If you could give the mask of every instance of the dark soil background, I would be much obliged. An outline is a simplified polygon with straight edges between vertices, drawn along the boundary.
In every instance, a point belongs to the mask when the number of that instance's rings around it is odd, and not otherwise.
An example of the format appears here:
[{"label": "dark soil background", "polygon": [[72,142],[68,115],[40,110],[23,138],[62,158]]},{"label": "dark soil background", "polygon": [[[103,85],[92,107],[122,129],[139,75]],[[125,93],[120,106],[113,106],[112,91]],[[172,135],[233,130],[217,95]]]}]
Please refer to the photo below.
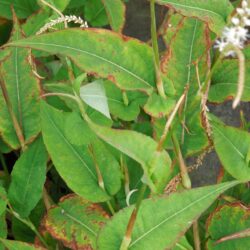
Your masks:
[{"label": "dark soil background", "polygon": [[[150,8],[148,0],[132,0],[127,3],[126,24],[124,31],[124,34],[133,37],[137,38],[143,41],[148,41],[150,38]],[[204,160],[203,165],[197,170],[192,172],[191,175],[193,186],[202,186],[215,183],[219,172],[220,167],[220,163],[218,158],[214,152],[209,153]],[[250,107],[249,103],[242,103],[236,110],[232,110],[232,104],[230,100],[224,103],[219,105],[209,104],[209,108],[211,112],[221,118],[227,125],[231,125],[236,127],[240,127],[240,113],[241,109],[244,112],[246,120],[250,122]],[[158,5],[156,9],[157,13],[157,20],[158,26],[163,19],[166,12],[166,8]],[[163,43],[159,40],[159,45],[161,50],[165,49]],[[188,159],[188,164],[192,164],[195,159]]]}]

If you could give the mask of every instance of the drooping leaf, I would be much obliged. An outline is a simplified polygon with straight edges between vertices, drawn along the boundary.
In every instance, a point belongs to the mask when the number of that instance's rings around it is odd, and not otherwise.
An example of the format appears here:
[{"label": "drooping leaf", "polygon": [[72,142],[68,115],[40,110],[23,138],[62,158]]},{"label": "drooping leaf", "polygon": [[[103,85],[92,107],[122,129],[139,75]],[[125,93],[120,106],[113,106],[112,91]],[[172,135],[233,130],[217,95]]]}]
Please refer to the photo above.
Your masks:
[{"label": "drooping leaf", "polygon": [[[209,92],[209,101],[214,102],[219,102],[219,103],[231,98],[235,97],[236,93],[237,93],[238,77],[238,71],[239,69],[238,64],[238,60],[236,59],[226,59],[221,62],[216,68],[212,76],[211,82],[211,86]],[[244,101],[250,101],[250,60],[246,60],[245,71],[245,75],[246,79],[245,82],[244,91],[241,100]]]},{"label": "drooping leaf", "polygon": [[95,124],[89,120],[89,125],[96,134],[103,140],[107,143],[119,150],[139,163],[140,163],[144,171],[145,176],[147,184],[148,184],[153,192],[162,192],[166,185],[169,176],[171,171],[171,159],[166,151],[157,151],[157,143],[151,138],[143,134],[134,131],[126,130],[121,130],[103,127]]},{"label": "drooping leaf", "polygon": [[[44,103],[42,103],[42,129],[44,141],[48,151],[57,170],[68,186],[77,194],[91,201],[98,202],[107,200],[110,198],[108,193],[103,190],[98,184],[98,180],[95,165],[92,158],[89,154],[88,148],[86,145],[78,146],[71,144],[65,135],[65,121],[67,118],[67,114],[59,111]],[[120,180],[119,169],[115,162],[107,163],[99,166],[104,182],[104,186],[115,183],[108,191],[112,194],[119,190]]]},{"label": "drooping leaf", "polygon": [[119,36],[111,31],[99,29],[85,29],[85,30],[74,28],[76,29],[68,29],[41,35],[9,43],[9,45],[16,46],[30,47],[31,48],[45,51],[54,54],[60,54],[70,58],[83,70],[89,73],[95,73],[104,78],[108,78],[122,89],[129,90],[141,90],[147,92],[147,93],[153,90],[155,74],[154,73],[154,67],[152,49],[148,46],[134,39],[122,36]]},{"label": "drooping leaf", "polygon": [[[216,209],[210,216],[207,222],[207,231],[209,239],[207,243],[207,250],[236,250],[238,249],[243,250],[248,250],[250,245],[250,234],[249,230],[250,226],[250,212],[249,208],[239,203],[233,203],[235,204],[230,204],[222,206]],[[244,232],[248,232],[248,236],[247,233],[244,237]]]},{"label": "drooping leaf", "polygon": [[46,177],[46,171],[47,155],[46,150],[41,137],[40,137],[29,146],[16,162],[12,171],[11,176],[11,183],[8,192],[8,197],[11,204],[14,210],[22,217],[28,217],[32,209],[35,207],[42,196],[42,192]]},{"label": "drooping leaf", "polygon": [[117,32],[121,33],[124,25],[125,23],[125,4],[121,1],[123,0],[102,0],[106,12],[108,17],[109,22],[113,30]]},{"label": "drooping leaf", "polygon": [[220,33],[226,24],[229,14],[233,11],[233,7],[229,0],[219,0],[221,1],[213,0],[185,0],[156,0],[157,3],[163,5],[173,8],[178,12],[185,16],[192,17],[196,17],[200,19],[205,22],[207,22],[211,30],[220,35]]},{"label": "drooping leaf", "polygon": [[26,243],[19,241],[9,240],[1,239],[0,237],[0,241],[7,249],[12,250],[45,250],[45,248],[31,244]]},{"label": "drooping leaf", "polygon": [[[149,199],[142,201],[132,234],[132,240],[129,249],[134,250],[148,249],[148,245],[152,249],[162,250],[172,248],[187,229],[191,226],[193,222],[201,213],[207,209],[218,196],[229,188],[237,184],[239,182],[228,182],[222,184],[211,186],[188,190],[165,197]],[[122,240],[125,234],[128,221],[134,207],[132,206],[117,213],[105,226],[100,232],[97,244],[100,250],[116,250],[120,248]],[[153,210],[154,216],[151,215]]]},{"label": "drooping leaf", "polygon": [[223,166],[226,170],[229,173],[235,178],[241,180],[250,181],[250,170],[249,166],[250,166],[248,158],[250,151],[250,136],[248,132],[235,128],[223,125],[215,121],[212,122],[213,135],[215,150],[218,155]]},{"label": "drooping leaf", "polygon": [[93,82],[85,85],[80,88],[80,96],[83,101],[91,107],[96,110],[103,114],[107,117],[111,119],[109,109],[106,95],[104,86],[103,85],[103,81],[101,80],[97,80]]},{"label": "drooping leaf", "polygon": [[104,26],[108,24],[108,18],[103,4],[101,0],[86,0],[84,11],[85,15],[85,19],[94,27],[100,27]]},{"label": "drooping leaf", "polygon": [[12,15],[11,8],[12,5],[16,13],[19,18],[25,18],[29,16],[35,11],[38,9],[38,6],[36,1],[32,0],[21,0],[23,1],[17,0],[1,0],[0,3],[0,16],[10,19],[12,19]]},{"label": "drooping leaf", "polygon": [[46,228],[53,237],[57,239],[62,241],[65,246],[71,249],[96,249],[96,241],[97,235],[99,231],[108,220],[109,216],[98,204],[92,204],[80,197],[75,195],[69,195],[62,198],[61,199],[57,206],[50,209],[47,216],[46,215],[45,226]]},{"label": "drooping leaf", "polygon": [[[30,142],[36,137],[40,130],[39,103],[40,86],[38,80],[33,73],[29,60],[31,60],[30,51],[22,48],[5,48],[11,52],[10,56],[0,63],[0,73],[2,81],[5,86],[13,111],[23,132],[26,143]],[[0,132],[4,141],[11,147],[17,150],[20,146],[7,105],[6,105],[2,90],[0,87]],[[15,22],[11,40],[9,41],[14,41],[23,37],[17,20],[14,16],[14,22]]]}]

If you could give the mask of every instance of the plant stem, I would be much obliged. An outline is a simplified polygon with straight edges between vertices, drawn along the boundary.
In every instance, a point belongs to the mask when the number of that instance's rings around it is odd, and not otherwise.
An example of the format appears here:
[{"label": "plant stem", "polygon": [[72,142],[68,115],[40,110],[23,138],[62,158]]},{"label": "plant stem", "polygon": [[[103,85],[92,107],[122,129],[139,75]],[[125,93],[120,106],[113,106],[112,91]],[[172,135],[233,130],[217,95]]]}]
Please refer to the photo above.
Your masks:
[{"label": "plant stem", "polygon": [[5,159],[2,153],[0,153],[0,160],[3,167],[4,172],[7,179],[9,180],[10,178],[10,176],[7,165],[5,161]]},{"label": "plant stem", "polygon": [[42,236],[38,231],[32,222],[28,219],[21,218],[18,214],[11,209],[7,208],[7,211],[12,215],[31,229],[37,236],[43,245],[48,249],[49,249],[49,247],[46,242]]},{"label": "plant stem", "polygon": [[110,201],[108,201],[106,202],[109,209],[112,215],[116,214],[115,213],[115,211]]},{"label": "plant stem", "polygon": [[11,117],[16,134],[18,139],[21,146],[22,151],[24,151],[26,148],[24,136],[21,128],[20,124],[19,124],[15,114],[10,100],[8,94],[6,87],[1,78],[0,80],[0,86],[2,90],[3,96],[5,100],[9,113]]},{"label": "plant stem", "polygon": [[158,44],[157,35],[156,25],[155,10],[155,0],[150,0],[150,4],[151,22],[151,35],[153,47],[154,55],[154,59],[156,74],[156,84],[158,92],[161,97],[166,98],[163,83],[161,76],[160,64],[160,60]]},{"label": "plant stem", "polygon": [[120,248],[120,250],[127,250],[131,242],[131,239],[132,233],[137,216],[141,203],[144,197],[145,192],[147,187],[145,184],[143,184],[139,192],[138,198],[134,209],[131,215],[129,222],[127,226],[126,232],[121,245]]},{"label": "plant stem", "polygon": [[47,211],[49,210],[54,203],[52,200],[45,187],[43,189],[43,200]]},{"label": "plant stem", "polygon": [[177,138],[175,134],[173,132],[172,134],[172,141],[174,146],[175,154],[176,154],[180,169],[180,174],[182,179],[182,183],[183,185],[186,189],[190,189],[191,187],[191,182],[185,162],[182,155],[180,146]]},{"label": "plant stem", "polygon": [[193,230],[194,244],[195,250],[199,250],[201,249],[200,246],[200,242],[199,229],[198,220],[196,220],[193,224]]},{"label": "plant stem", "polygon": [[129,102],[126,91],[122,90],[122,94],[123,100],[125,106],[128,106]]}]

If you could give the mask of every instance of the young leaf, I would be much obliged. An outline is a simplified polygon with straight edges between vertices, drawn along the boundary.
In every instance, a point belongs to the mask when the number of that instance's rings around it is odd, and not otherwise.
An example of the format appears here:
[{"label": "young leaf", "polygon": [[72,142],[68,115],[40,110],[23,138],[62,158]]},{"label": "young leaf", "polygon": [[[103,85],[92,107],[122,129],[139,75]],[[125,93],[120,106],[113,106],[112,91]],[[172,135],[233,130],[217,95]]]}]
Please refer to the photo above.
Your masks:
[{"label": "young leaf", "polygon": [[[238,80],[238,73],[239,69],[238,64],[238,59],[226,59],[221,62],[216,68],[212,76],[211,82],[211,86],[209,92],[209,101],[219,103],[223,102],[227,99],[230,99],[235,96],[237,92]],[[244,91],[241,100],[244,101],[250,101],[250,60],[246,61],[245,69],[246,69],[245,75],[246,79],[245,82]]]},{"label": "young leaf", "polygon": [[[250,234],[249,230],[250,226],[250,213],[249,208],[239,203],[233,203],[235,204],[230,204],[222,206],[216,209],[210,216],[207,221],[207,231],[209,239],[207,243],[207,250],[233,250],[237,249],[244,250],[248,250],[250,245]],[[249,232],[244,236],[244,232]]]},{"label": "young leaf", "polygon": [[0,243],[2,243],[7,249],[12,250],[45,250],[45,248],[31,244],[26,243],[19,241],[9,240],[5,240],[0,238]]},{"label": "young leaf", "polygon": [[21,0],[23,1],[17,0],[1,0],[0,3],[0,16],[10,19],[12,19],[12,15],[11,8],[12,5],[16,13],[19,18],[24,18],[29,17],[32,13],[38,9],[38,6],[36,1],[32,0]]},{"label": "young leaf", "polygon": [[[235,181],[221,184],[188,190],[165,197],[150,199],[142,201],[132,234],[132,240],[129,249],[134,250],[148,249],[148,245],[152,249],[162,250],[172,248],[178,240],[184,233],[200,215],[204,211],[207,209],[218,196],[229,188],[239,183]],[[122,210],[113,217],[100,232],[97,243],[99,249],[106,250],[115,250],[120,249],[122,240],[126,231],[127,224],[131,215],[134,206],[131,206]],[[152,210],[154,214],[152,217]]]},{"label": "young leaf", "polygon": [[124,25],[125,23],[125,5],[122,0],[102,0],[104,6],[108,17],[109,22],[113,30],[117,32],[121,33]]},{"label": "young leaf", "polygon": [[223,166],[234,178],[245,181],[250,181],[250,175],[249,160],[248,160],[250,149],[250,135],[249,133],[233,127],[226,126],[215,121],[213,121],[212,124],[214,144],[216,152],[218,155]]},{"label": "young leaf", "polygon": [[157,152],[157,143],[151,138],[143,134],[132,131],[126,130],[121,130],[103,127],[95,124],[89,120],[89,125],[96,134],[103,140],[107,143],[119,150],[139,163],[140,163],[144,171],[147,183],[150,187],[153,192],[161,192],[165,187],[171,171],[171,159],[166,151]]},{"label": "young leaf", "polygon": [[68,29],[32,37],[25,39],[9,43],[9,45],[14,46],[30,47],[31,48],[45,51],[54,54],[60,54],[70,58],[83,70],[89,73],[95,73],[104,78],[108,78],[122,89],[129,90],[141,90],[147,92],[147,93],[152,92],[154,84],[155,84],[153,56],[151,48],[135,39],[122,36],[107,30],[97,29],[85,29],[85,30],[74,28],[76,29]]},{"label": "young leaf", "polygon": [[103,114],[107,117],[111,119],[109,109],[106,95],[104,86],[103,85],[103,81],[101,80],[97,80],[93,82],[85,85],[80,88],[80,96],[83,101],[91,107],[96,110]]},{"label": "young leaf", "polygon": [[11,183],[8,192],[8,197],[11,204],[14,210],[22,217],[28,217],[32,209],[36,206],[42,195],[43,186],[46,178],[46,171],[47,155],[46,150],[41,137],[40,137],[30,145],[26,150],[16,162],[12,171],[11,176]]},{"label": "young leaf", "polygon": [[101,227],[105,224],[109,217],[109,215],[97,204],[92,204],[82,198],[75,195],[69,195],[62,198],[61,199],[57,206],[54,207],[49,210],[45,220],[45,226],[51,235],[58,240],[62,241],[65,246],[71,249],[96,249],[96,241],[97,235]]},{"label": "young leaf", "polygon": [[233,7],[229,0],[219,0],[221,1],[213,0],[207,0],[203,1],[197,0],[156,0],[157,3],[163,5],[173,8],[178,12],[185,16],[192,17],[196,17],[200,19],[205,22],[207,22],[211,30],[220,35],[220,33],[226,24],[229,14],[233,11]]},{"label": "young leaf", "polygon": [[[29,50],[20,48],[5,48],[11,52],[10,56],[0,63],[0,68],[1,82],[5,85],[10,104],[15,115],[24,135],[25,142],[29,142],[36,137],[40,130],[39,103],[40,88],[39,81],[33,73],[32,67],[29,62],[31,60],[31,55]],[[3,139],[8,145],[14,149],[18,149],[20,146],[7,105],[3,93],[3,91],[0,87],[0,133]],[[11,39],[10,41],[14,41],[23,37],[23,36],[16,18],[14,16],[14,26]]]},{"label": "young leaf", "polygon": [[[80,146],[72,145],[65,135],[65,121],[67,118],[67,114],[59,111],[53,108],[44,102],[42,104],[42,129],[44,141],[48,151],[57,170],[68,186],[77,194],[91,201],[96,202],[106,201],[110,198],[109,194],[99,186],[96,168],[92,157],[90,156],[88,147],[84,145]],[[120,183],[119,165],[118,167],[116,163],[107,162],[99,166],[104,182],[104,186],[109,186],[108,183],[117,183],[108,190],[112,194],[118,191]]]}]

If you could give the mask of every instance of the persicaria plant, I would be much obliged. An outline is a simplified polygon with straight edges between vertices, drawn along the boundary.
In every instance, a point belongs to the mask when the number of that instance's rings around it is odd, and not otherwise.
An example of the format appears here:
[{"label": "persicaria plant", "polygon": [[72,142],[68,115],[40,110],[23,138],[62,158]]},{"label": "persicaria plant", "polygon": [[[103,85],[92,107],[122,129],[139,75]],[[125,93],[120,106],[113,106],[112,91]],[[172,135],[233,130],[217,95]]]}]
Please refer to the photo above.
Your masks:
[{"label": "persicaria plant", "polygon": [[[233,101],[229,108],[239,113],[242,103],[250,102],[250,49],[248,45],[250,20],[250,1],[208,0],[149,0],[144,3],[150,8],[151,28],[151,39],[147,42],[123,35],[123,28],[126,22],[125,14],[128,1],[117,0],[0,0],[0,165],[0,249],[21,250],[41,249],[156,250],[172,249],[177,250],[250,250],[250,193],[248,183],[250,179],[250,145],[249,124],[246,113],[240,111],[240,124],[237,128],[225,123],[208,108],[211,103],[220,105],[226,101]],[[221,165],[217,183],[196,188],[190,173],[203,165],[203,160],[216,152]],[[159,28],[156,24],[156,4],[165,10]],[[214,169],[211,161],[206,171],[210,173]],[[164,41],[164,48],[159,49],[159,39]],[[190,165],[190,156],[194,161]]]}]

